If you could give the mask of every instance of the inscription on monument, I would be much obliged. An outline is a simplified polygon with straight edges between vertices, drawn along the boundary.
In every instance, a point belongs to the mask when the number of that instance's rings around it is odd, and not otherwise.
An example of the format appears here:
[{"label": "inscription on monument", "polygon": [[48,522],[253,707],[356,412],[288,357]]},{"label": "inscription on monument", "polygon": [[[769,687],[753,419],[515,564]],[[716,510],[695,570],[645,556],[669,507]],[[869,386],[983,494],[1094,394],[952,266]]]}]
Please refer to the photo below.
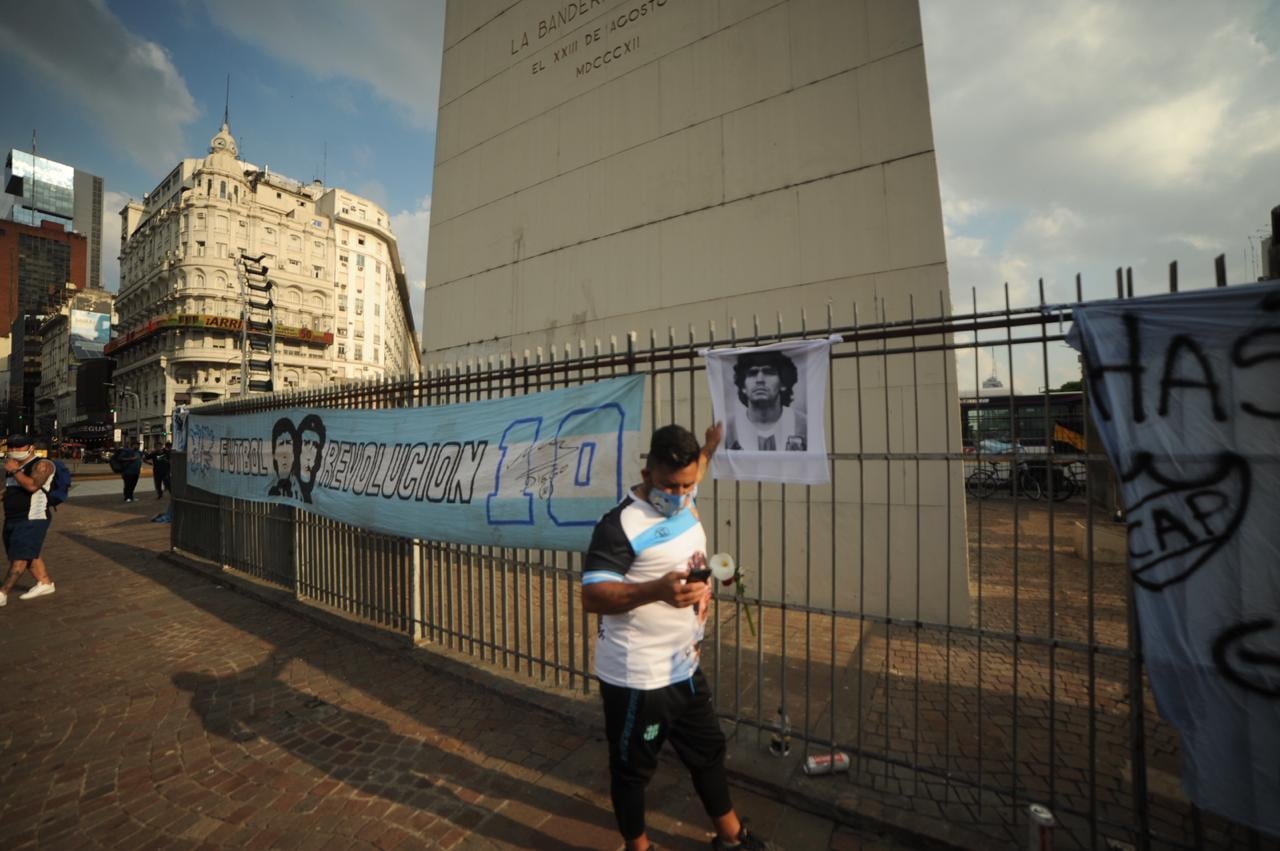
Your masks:
[{"label": "inscription on monument", "polygon": [[[566,4],[510,40],[510,54],[515,57],[530,48],[539,49],[549,44],[555,44],[550,55],[544,55],[530,61],[529,72],[531,76],[542,74],[562,63],[573,67],[575,77],[582,77],[620,61],[640,49],[640,36],[633,33],[642,22],[667,5],[671,0],[642,0],[624,6],[616,12],[605,13],[588,22],[586,16],[598,7],[607,6],[611,0],[579,0]],[[622,33],[626,40],[611,44],[611,35]],[[576,31],[566,32],[570,25],[577,25]],[[559,37],[562,41],[556,45],[554,40]]]}]

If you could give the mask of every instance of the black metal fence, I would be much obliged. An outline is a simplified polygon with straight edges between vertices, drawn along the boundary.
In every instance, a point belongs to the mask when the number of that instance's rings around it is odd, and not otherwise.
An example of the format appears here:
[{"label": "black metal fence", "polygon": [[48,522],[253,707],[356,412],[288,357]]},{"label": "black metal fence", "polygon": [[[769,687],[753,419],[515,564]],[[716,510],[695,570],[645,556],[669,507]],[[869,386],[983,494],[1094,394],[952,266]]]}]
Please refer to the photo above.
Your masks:
[{"label": "black metal fence", "polygon": [[[841,334],[832,352],[826,425],[833,483],[821,487],[714,482],[699,500],[712,551],[729,551],[755,571],[743,596],[718,595],[702,657],[723,717],[763,747],[789,737],[793,753],[776,764],[793,792],[838,806],[854,798],[886,820],[979,848],[1023,843],[1029,803],[1045,804],[1057,818],[1058,847],[1260,847],[1262,837],[1196,810],[1180,794],[1177,735],[1157,714],[1143,672],[1120,526],[1103,476],[1078,477],[1065,500],[1048,474],[1036,495],[1014,480],[993,493],[965,494],[966,477],[991,459],[961,442],[960,388],[977,393],[992,358],[1001,364],[1022,409],[1009,420],[1015,448],[1028,394],[1043,396],[1040,436],[1053,433],[1052,388],[1080,378],[1076,357],[1061,343],[1071,318],[1071,304],[966,311],[958,316],[941,296],[927,312],[911,299],[875,304],[872,318],[832,309],[820,321],[717,332],[714,327],[586,343],[433,368],[421,380],[348,385],[322,391],[263,396],[199,409],[214,416],[295,407],[365,409],[443,405],[528,394],[634,372],[646,375],[649,425],[677,421],[700,433],[712,419],[700,348]],[[590,692],[593,620],[578,603],[581,554],[452,544],[379,535],[295,509],[249,503],[179,488],[175,508],[173,545],[296,592],[297,597],[472,656],[484,664],[577,693]],[[851,756],[848,774],[809,778],[797,769],[803,756],[838,750]],[[1039,463],[1107,467],[1102,455],[1048,441]],[[1087,446],[1095,444],[1087,415],[1078,425]]]}]

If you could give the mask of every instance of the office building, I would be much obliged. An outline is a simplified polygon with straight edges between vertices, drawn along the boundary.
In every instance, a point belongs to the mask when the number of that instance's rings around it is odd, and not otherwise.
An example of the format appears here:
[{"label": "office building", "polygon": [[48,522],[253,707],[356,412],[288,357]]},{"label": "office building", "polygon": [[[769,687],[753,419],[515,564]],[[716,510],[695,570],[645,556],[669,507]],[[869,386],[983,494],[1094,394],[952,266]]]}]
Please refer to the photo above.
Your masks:
[{"label": "office building", "polygon": [[102,178],[71,166],[13,148],[6,157],[4,195],[0,200],[0,218],[36,227],[45,222],[57,222],[65,230],[83,235],[87,239],[86,278],[76,280],[81,287],[101,288],[102,251],[103,183]]}]

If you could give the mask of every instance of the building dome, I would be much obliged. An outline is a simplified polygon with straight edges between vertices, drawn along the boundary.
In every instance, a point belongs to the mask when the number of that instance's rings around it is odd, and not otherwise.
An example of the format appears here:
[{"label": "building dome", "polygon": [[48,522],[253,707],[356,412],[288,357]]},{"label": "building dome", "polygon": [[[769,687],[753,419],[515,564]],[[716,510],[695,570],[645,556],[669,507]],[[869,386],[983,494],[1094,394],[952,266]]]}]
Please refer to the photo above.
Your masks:
[{"label": "building dome", "polygon": [[211,139],[209,150],[210,158],[223,153],[228,154],[233,160],[238,157],[238,148],[234,137],[230,132],[228,124],[224,121],[219,131]]}]

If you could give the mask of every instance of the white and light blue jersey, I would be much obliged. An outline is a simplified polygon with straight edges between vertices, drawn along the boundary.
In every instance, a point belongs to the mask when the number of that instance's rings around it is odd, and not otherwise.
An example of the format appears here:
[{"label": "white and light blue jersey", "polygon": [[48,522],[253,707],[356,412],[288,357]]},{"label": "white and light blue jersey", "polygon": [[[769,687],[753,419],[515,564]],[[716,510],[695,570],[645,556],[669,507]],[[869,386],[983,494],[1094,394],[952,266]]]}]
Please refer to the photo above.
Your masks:
[{"label": "white and light blue jersey", "polygon": [[[584,565],[583,586],[601,582],[643,583],[657,579],[674,570],[696,569],[705,565],[706,533],[691,506],[668,518],[632,493],[597,523]],[[595,672],[602,681],[621,687],[647,690],[661,688],[690,678],[698,666],[698,645],[704,632],[695,607],[678,608],[659,600],[620,614],[603,615],[596,642]]]}]

